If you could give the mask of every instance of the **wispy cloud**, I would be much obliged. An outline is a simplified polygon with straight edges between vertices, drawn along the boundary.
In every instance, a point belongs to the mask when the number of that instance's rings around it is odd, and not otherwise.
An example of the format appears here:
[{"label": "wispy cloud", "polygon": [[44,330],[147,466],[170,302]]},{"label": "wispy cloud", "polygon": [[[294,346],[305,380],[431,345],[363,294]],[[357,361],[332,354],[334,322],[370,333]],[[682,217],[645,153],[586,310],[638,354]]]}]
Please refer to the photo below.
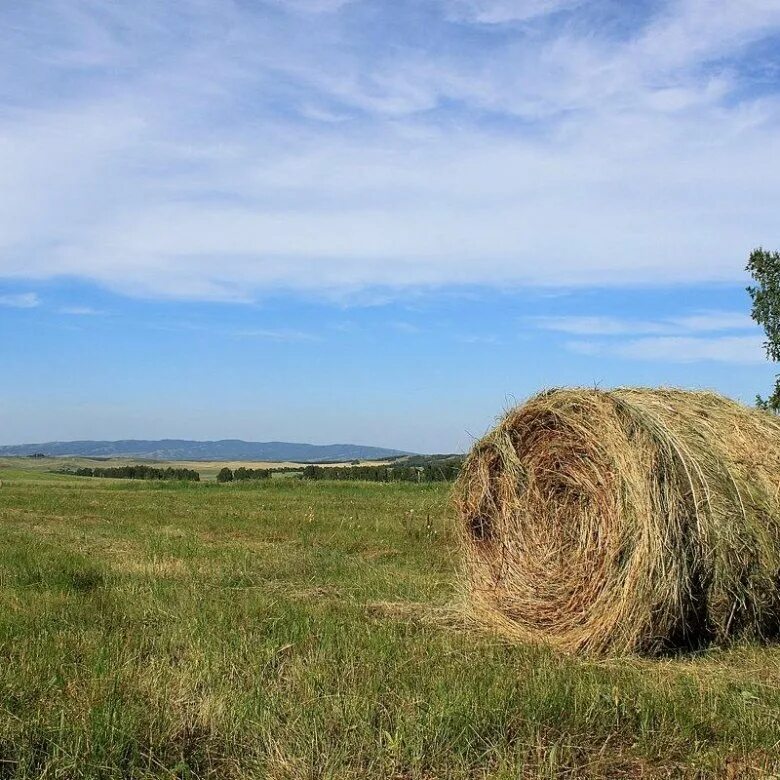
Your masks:
[{"label": "wispy cloud", "polygon": [[74,316],[101,316],[106,314],[105,311],[87,306],[66,306],[59,309],[59,313]]},{"label": "wispy cloud", "polygon": [[32,292],[27,293],[5,294],[0,294],[0,306],[23,309],[34,308],[40,305],[40,300],[37,294]]},{"label": "wispy cloud", "polygon": [[621,319],[616,317],[606,316],[590,316],[565,315],[561,316],[544,316],[529,318],[530,323],[541,329],[576,335],[595,335],[604,336],[649,333],[660,333],[669,332],[671,326],[667,323],[659,322]]},{"label": "wispy cloud", "polygon": [[[592,356],[612,356],[633,360],[645,360],[681,363],[712,361],[742,364],[758,364],[766,361],[762,338],[758,332],[758,327],[745,313],[725,311],[700,311],[693,313],[650,320],[644,320],[603,316],[564,316],[531,318],[530,322],[541,329],[569,335],[598,338],[571,340],[564,345],[571,351]],[[701,336],[697,334],[719,334],[711,336]]]},{"label": "wispy cloud", "polygon": [[683,330],[703,332],[747,330],[755,330],[759,327],[748,314],[737,312],[724,312],[713,311],[697,313],[669,319],[670,323],[678,326]]},{"label": "wispy cloud", "polygon": [[281,8],[301,12],[318,14],[323,13],[335,13],[354,0],[270,0],[272,4],[276,5]]},{"label": "wispy cloud", "polygon": [[652,334],[667,335],[688,333],[756,330],[757,326],[749,316],[739,312],[717,311],[703,311],[685,315],[668,317],[656,320],[645,320],[596,315],[586,316],[577,315],[543,316],[528,318],[528,322],[540,329],[575,335],[608,336],[618,336]]},{"label": "wispy cloud", "polygon": [[498,24],[525,21],[574,8],[586,0],[455,0],[444,4],[451,17],[488,24]]},{"label": "wispy cloud", "polygon": [[414,287],[452,285],[634,285],[738,280],[751,246],[777,240],[780,94],[761,45],[780,33],[780,5],[764,0],[720,4],[709,0],[608,4],[553,0],[427,0],[405,5],[367,0],[300,0],[231,4],[160,0],[138,12],[137,3],[42,0],[37,4],[7,3],[0,8],[0,23],[9,33],[0,54],[0,165],[6,185],[0,195],[0,278],[78,277],[133,295],[242,301],[270,288],[336,297],[382,288],[396,295]]},{"label": "wispy cloud", "polygon": [[675,336],[662,336],[610,342],[575,341],[567,344],[568,349],[581,354],[598,356],[610,355],[628,359],[677,363],[686,363],[711,361],[740,364],[759,364],[767,362],[763,347],[763,338],[756,336],[725,336],[706,338]]}]

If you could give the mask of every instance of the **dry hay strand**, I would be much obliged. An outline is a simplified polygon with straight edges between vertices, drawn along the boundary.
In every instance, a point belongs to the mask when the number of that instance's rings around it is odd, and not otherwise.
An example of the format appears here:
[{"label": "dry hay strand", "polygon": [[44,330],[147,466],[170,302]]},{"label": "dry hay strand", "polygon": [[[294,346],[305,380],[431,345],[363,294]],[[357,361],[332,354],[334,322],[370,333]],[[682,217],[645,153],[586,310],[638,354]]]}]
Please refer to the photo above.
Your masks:
[{"label": "dry hay strand", "polygon": [[425,602],[379,601],[365,603],[365,609],[368,616],[382,619],[389,618],[404,622],[424,624],[442,628],[456,628],[461,631],[467,631],[470,627],[469,617],[460,609],[447,605],[438,605]]},{"label": "dry hay strand", "polygon": [[780,419],[711,393],[664,389],[623,388],[614,390],[558,389],[544,392],[512,411],[471,450],[455,488],[469,603],[476,618],[510,638],[548,643],[564,651],[605,655],[661,652],[725,642],[735,637],[762,638],[777,636],[780,619]]}]

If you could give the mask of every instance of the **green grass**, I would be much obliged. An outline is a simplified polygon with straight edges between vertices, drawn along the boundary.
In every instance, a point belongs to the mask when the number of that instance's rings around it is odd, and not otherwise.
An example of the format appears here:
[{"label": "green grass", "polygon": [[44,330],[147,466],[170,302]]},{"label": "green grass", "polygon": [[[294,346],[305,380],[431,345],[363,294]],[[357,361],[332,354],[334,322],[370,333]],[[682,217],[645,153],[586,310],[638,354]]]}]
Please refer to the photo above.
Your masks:
[{"label": "green grass", "polygon": [[562,657],[534,647],[510,647],[465,625],[450,608],[458,600],[457,559],[446,485],[272,482],[246,485],[186,484],[81,479],[0,469],[0,777],[49,778],[412,778],[769,777],[780,770],[780,649],[745,645],[677,659],[595,662]]}]

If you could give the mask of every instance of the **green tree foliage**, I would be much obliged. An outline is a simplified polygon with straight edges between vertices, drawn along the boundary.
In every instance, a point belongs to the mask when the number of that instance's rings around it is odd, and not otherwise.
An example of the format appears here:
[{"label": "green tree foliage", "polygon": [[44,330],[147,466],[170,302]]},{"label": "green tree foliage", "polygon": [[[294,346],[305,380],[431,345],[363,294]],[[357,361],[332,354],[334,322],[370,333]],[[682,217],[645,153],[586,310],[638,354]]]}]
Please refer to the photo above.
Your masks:
[{"label": "green tree foliage", "polygon": [[234,480],[234,475],[231,469],[227,467],[223,467],[219,472],[216,479],[218,483],[222,483],[231,482]]},{"label": "green tree foliage", "polygon": [[200,481],[200,476],[198,472],[192,469],[167,467],[163,468],[154,467],[143,464],[116,467],[97,467],[93,468],[85,467],[77,468],[74,472],[65,471],[78,476],[112,478],[159,480],[171,480]]},{"label": "green tree foliage", "polygon": [[272,476],[273,471],[272,469],[252,468],[240,467],[233,472],[233,480],[240,481],[268,479]]},{"label": "green tree foliage", "polygon": [[[748,270],[757,284],[746,288],[753,302],[751,317],[764,328],[767,338],[764,345],[768,358],[774,362],[780,361],[780,252],[769,252],[759,248],[751,253],[746,269]],[[766,400],[757,395],[756,402],[759,407],[776,413],[780,412],[780,376],[776,376],[773,392]]]},{"label": "green tree foliage", "polygon": [[444,459],[427,461],[418,457],[413,465],[405,462],[383,466],[369,466],[326,467],[315,465],[308,465],[301,471],[301,478],[309,480],[357,480],[375,482],[432,482],[453,481],[458,475],[463,459],[457,456]]}]

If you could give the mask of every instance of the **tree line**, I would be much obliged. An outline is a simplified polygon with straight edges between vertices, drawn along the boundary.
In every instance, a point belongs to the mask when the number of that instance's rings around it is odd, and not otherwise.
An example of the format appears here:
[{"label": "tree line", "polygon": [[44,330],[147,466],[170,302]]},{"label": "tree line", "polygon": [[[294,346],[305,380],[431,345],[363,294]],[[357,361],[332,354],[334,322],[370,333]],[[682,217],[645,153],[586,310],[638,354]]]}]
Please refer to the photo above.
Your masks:
[{"label": "tree line", "polygon": [[252,468],[240,467],[232,471],[229,467],[223,467],[217,474],[217,482],[224,483],[224,482],[241,481],[270,479],[275,469]]},{"label": "tree line", "polygon": [[237,481],[261,480],[271,478],[274,473],[296,473],[300,471],[300,467],[251,468],[242,467],[232,470],[228,467],[223,467],[218,473],[216,478],[217,482],[223,483]]},{"label": "tree line", "polygon": [[461,463],[460,459],[438,463],[430,463],[420,466],[398,465],[374,466],[325,467],[314,465],[306,466],[301,473],[301,478],[308,480],[347,480],[379,482],[444,482],[453,481],[457,478]]},{"label": "tree line", "polygon": [[[216,482],[223,483],[268,480],[276,473],[292,473],[295,478],[307,480],[369,481],[374,482],[415,482],[422,483],[454,481],[458,475],[463,458],[458,456],[437,456],[432,460],[425,460],[421,455],[412,461],[381,466],[371,465],[327,466],[310,464],[304,467],[251,468],[241,467],[234,469],[225,466],[217,473]],[[134,479],[200,481],[200,474],[194,469],[168,467],[163,468],[142,464],[114,467],[81,467],[74,469],[62,469],[58,472],[76,476]]]},{"label": "tree line", "polygon": [[155,480],[179,480],[200,482],[200,475],[196,470],[184,468],[174,468],[170,467],[162,468],[141,464],[116,467],[81,467],[74,470],[65,469],[61,472],[77,476]]}]

